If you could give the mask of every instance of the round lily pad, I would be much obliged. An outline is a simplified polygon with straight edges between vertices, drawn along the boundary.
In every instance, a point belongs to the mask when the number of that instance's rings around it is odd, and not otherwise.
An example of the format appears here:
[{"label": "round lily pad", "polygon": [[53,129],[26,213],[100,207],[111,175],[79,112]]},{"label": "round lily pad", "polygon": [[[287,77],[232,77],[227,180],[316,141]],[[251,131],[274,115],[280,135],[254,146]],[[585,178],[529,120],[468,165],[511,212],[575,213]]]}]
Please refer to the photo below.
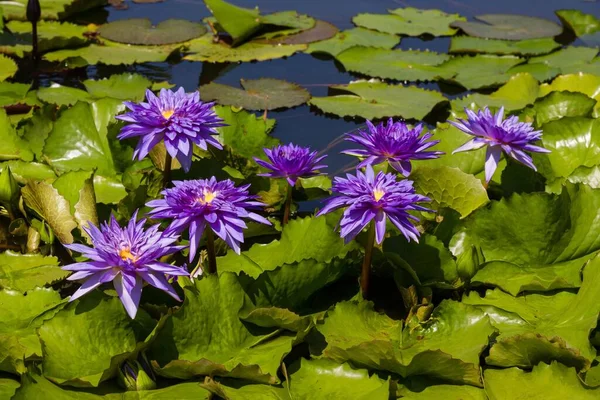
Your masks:
[{"label": "round lily pad", "polygon": [[293,107],[307,102],[310,98],[309,92],[305,89],[293,83],[281,80],[269,78],[263,78],[255,80],[241,80],[242,90],[231,86],[215,83],[214,82],[200,87],[201,98],[206,101],[211,100],[215,100],[220,104],[241,107],[250,110],[269,110]]},{"label": "round lily pad", "polygon": [[466,21],[454,21],[450,26],[455,28],[459,28],[471,36],[496,39],[519,40],[549,37],[553,37],[561,34],[562,28],[557,24],[551,21],[541,18],[518,15],[502,14],[485,14],[487,15],[476,16],[475,19],[482,22]]},{"label": "round lily pad", "polygon": [[206,33],[206,28],[201,24],[185,20],[175,19],[170,19],[153,26],[149,19],[128,19],[112,22],[101,26],[98,30],[99,35],[105,38],[116,42],[139,45],[163,45],[184,42],[201,36]]}]

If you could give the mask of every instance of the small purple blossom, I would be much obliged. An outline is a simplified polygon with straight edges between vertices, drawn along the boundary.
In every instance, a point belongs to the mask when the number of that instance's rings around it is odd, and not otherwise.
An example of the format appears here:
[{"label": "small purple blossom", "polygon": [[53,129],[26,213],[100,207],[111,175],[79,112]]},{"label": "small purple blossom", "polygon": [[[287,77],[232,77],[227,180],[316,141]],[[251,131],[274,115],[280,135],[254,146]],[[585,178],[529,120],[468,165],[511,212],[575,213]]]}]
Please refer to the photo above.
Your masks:
[{"label": "small purple blossom", "polygon": [[214,177],[207,179],[180,181],[173,181],[174,187],[162,191],[164,198],[148,202],[147,206],[153,208],[147,215],[157,218],[173,219],[166,231],[179,234],[185,230],[189,229],[190,247],[190,262],[195,256],[200,240],[207,225],[237,253],[240,254],[240,243],[244,242],[243,230],[247,228],[243,219],[250,219],[260,223],[271,225],[269,221],[261,216],[248,210],[261,208],[264,204],[255,200],[258,196],[250,195],[248,191],[249,185],[238,187],[230,180],[218,181]]},{"label": "small purple blossom", "polygon": [[71,297],[70,302],[88,293],[100,285],[112,281],[119,297],[130,317],[134,319],[137,311],[144,281],[155,287],[164,291],[177,300],[181,301],[173,287],[167,282],[166,275],[190,275],[183,268],[158,261],[160,257],[175,253],[184,247],[172,245],[178,239],[178,235],[166,234],[159,231],[159,224],[144,230],[145,219],[136,222],[137,210],[126,227],[122,228],[113,216],[99,228],[90,223],[88,227],[84,227],[85,232],[90,236],[94,247],[77,244],[65,245],[68,249],[81,253],[91,261],[80,262],[61,267],[65,270],[76,271],[67,280],[87,279]]},{"label": "small purple blossom", "polygon": [[286,145],[279,145],[271,149],[263,149],[270,163],[255,157],[255,161],[261,166],[268,169],[272,171],[258,175],[274,178],[285,178],[291,186],[295,185],[298,178],[305,178],[320,175],[319,170],[328,166],[319,164],[326,156],[317,156],[317,151],[311,151],[310,148],[298,146],[291,143]]},{"label": "small purple blossom", "polygon": [[176,92],[162,88],[158,97],[150,90],[145,91],[147,102],[136,103],[128,102],[123,102],[131,111],[115,118],[131,123],[123,127],[117,138],[124,139],[140,136],[141,138],[134,152],[134,158],[141,160],[145,157],[155,145],[164,140],[165,148],[171,156],[179,161],[185,171],[189,171],[191,165],[193,152],[193,144],[198,145],[201,149],[206,150],[208,144],[222,150],[221,144],[212,136],[218,134],[216,128],[227,125],[215,113],[213,109],[214,103],[205,103],[200,100],[198,91],[187,95],[182,87]]},{"label": "small purple blossom", "polygon": [[367,120],[366,122],[368,130],[359,130],[357,135],[348,135],[345,140],[361,145],[363,149],[352,149],[344,151],[342,153],[366,158],[357,166],[361,168],[367,165],[378,164],[387,160],[394,169],[405,176],[411,175],[411,160],[424,160],[437,158],[444,153],[440,151],[425,151],[434,146],[440,141],[427,141],[433,136],[429,132],[421,135],[424,125],[420,124],[411,129],[403,122],[395,122],[390,118],[387,124],[381,123],[376,126]]},{"label": "small purple blossom", "polygon": [[329,199],[327,205],[316,215],[322,215],[343,207],[347,207],[344,211],[340,223],[340,234],[347,244],[374,219],[375,224],[376,240],[379,245],[383,241],[386,228],[386,216],[393,223],[408,240],[418,241],[419,233],[412,221],[419,221],[416,217],[409,214],[408,211],[432,211],[415,203],[426,202],[430,199],[416,193],[411,180],[396,181],[395,174],[379,172],[376,176],[371,166],[367,164],[365,174],[358,169],[355,176],[347,173],[347,179],[338,177],[334,178],[332,190],[336,194]]},{"label": "small purple blossom", "polygon": [[453,153],[478,149],[487,145],[485,168],[486,183],[491,180],[496,169],[503,151],[510,157],[532,169],[537,170],[532,159],[525,151],[547,153],[551,151],[532,144],[541,139],[542,131],[536,131],[530,123],[520,122],[517,116],[510,116],[504,120],[504,107],[501,107],[494,116],[487,106],[484,110],[480,110],[476,113],[465,107],[468,120],[447,121],[462,131],[475,137],[457,149]]}]

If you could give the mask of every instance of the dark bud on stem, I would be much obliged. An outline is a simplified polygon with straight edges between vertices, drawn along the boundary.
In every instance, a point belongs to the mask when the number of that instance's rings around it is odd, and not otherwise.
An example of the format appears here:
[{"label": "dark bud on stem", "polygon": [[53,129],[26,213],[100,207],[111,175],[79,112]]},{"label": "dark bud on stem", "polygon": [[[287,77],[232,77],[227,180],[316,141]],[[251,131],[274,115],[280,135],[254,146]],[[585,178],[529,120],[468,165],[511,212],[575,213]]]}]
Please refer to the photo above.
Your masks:
[{"label": "dark bud on stem", "polygon": [[29,0],[27,5],[26,16],[28,21],[34,23],[38,22],[40,20],[41,16],[41,8],[39,0]]}]

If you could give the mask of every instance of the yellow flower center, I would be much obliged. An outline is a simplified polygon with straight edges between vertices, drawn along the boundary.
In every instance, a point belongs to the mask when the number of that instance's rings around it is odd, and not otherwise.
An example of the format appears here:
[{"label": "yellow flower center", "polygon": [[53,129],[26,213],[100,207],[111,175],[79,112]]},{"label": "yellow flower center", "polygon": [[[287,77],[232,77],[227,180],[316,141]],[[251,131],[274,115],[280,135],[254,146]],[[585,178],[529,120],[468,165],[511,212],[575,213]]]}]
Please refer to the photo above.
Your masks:
[{"label": "yellow flower center", "polygon": [[130,260],[133,262],[134,262],[138,259],[131,253],[130,247],[125,247],[120,250],[119,255],[123,261]]},{"label": "yellow flower center", "polygon": [[374,199],[378,202],[385,194],[385,193],[383,190],[379,189],[374,189],[373,192]]},{"label": "yellow flower center", "polygon": [[201,196],[196,200],[202,204],[209,204],[217,197],[218,193],[218,192],[205,191],[202,196]]},{"label": "yellow flower center", "polygon": [[162,116],[166,119],[168,120],[174,114],[174,110],[170,109],[171,110],[166,110],[162,111]]}]

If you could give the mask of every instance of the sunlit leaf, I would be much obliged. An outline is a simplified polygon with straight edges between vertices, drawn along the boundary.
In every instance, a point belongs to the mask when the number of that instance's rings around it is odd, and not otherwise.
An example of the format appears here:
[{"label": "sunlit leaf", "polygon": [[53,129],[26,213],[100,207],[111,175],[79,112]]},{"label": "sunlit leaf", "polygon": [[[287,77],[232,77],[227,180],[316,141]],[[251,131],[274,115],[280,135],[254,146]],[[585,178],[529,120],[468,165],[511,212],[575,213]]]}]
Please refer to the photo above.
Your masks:
[{"label": "sunlit leaf", "polygon": [[[58,0],[46,1],[42,0],[41,15],[41,19],[62,19],[67,17],[74,13],[89,10],[98,7],[106,5],[107,0]],[[28,0],[13,0],[0,3],[0,7],[6,19],[10,19],[26,20],[26,7]]]},{"label": "sunlit leaf", "polygon": [[430,34],[436,36],[444,36],[456,34],[456,29],[451,28],[450,24],[455,21],[463,21],[466,19],[458,14],[448,14],[438,10],[425,10],[408,7],[389,10],[390,14],[359,14],[353,18],[354,24],[366,28],[393,34],[401,34],[411,36],[417,36],[425,34]]},{"label": "sunlit leaf", "polygon": [[27,142],[20,137],[19,137],[11,123],[6,113],[3,109],[0,109],[0,130],[2,133],[2,140],[0,140],[0,160],[20,159],[26,161],[33,161],[33,154]]},{"label": "sunlit leaf", "polygon": [[10,58],[4,55],[0,55],[0,82],[1,82],[13,76],[17,72],[18,68],[16,63]]},{"label": "sunlit leaf", "polygon": [[398,36],[379,32],[372,30],[359,27],[339,32],[332,38],[316,42],[310,44],[306,52],[311,53],[327,53],[335,56],[348,49],[355,46],[373,47],[380,48],[391,49],[400,43],[400,39]]},{"label": "sunlit leaf", "polygon": [[100,98],[109,97],[122,100],[140,101],[144,99],[146,89],[153,85],[150,80],[141,75],[125,73],[126,74],[113,75],[108,78],[97,80],[90,79],[83,81],[83,84],[90,95],[95,98]]},{"label": "sunlit leaf", "polygon": [[16,253],[11,251],[6,251],[0,255],[0,287],[12,289],[24,292],[38,287],[42,287],[51,284],[64,278],[70,273],[61,269],[58,265],[58,261],[56,257],[46,257],[41,255]]},{"label": "sunlit leaf", "polygon": [[466,56],[454,57],[438,67],[442,72],[439,74],[444,78],[461,85],[468,89],[496,86],[509,80],[512,75],[510,68],[524,61],[520,58],[512,56],[475,55],[477,56]]},{"label": "sunlit leaf", "polygon": [[55,83],[50,86],[38,89],[37,96],[40,100],[46,103],[55,104],[61,106],[65,105],[70,106],[80,101],[84,102],[92,100],[90,96],[86,91],[79,89],[61,85],[57,83]]},{"label": "sunlit leaf", "polygon": [[404,377],[416,375],[426,375],[457,383],[466,383],[477,386],[481,386],[479,374],[479,357],[494,331],[487,316],[475,308],[457,302],[445,300],[434,311],[430,320],[421,326],[404,328],[401,321],[393,320],[385,315],[374,312],[372,303],[340,302],[329,312],[324,324],[316,326],[320,333],[324,335],[327,345],[323,352],[323,356],[339,362],[349,361],[354,365],[397,373]]},{"label": "sunlit leaf", "polygon": [[511,400],[517,398],[539,398],[552,399],[575,398],[583,400],[590,400],[597,399],[600,392],[600,387],[593,388],[586,385],[578,377],[576,369],[568,367],[557,362],[553,362],[549,365],[544,363],[534,366],[530,373],[518,368],[502,369],[488,369],[483,373],[486,384],[486,392],[490,400]]}]

